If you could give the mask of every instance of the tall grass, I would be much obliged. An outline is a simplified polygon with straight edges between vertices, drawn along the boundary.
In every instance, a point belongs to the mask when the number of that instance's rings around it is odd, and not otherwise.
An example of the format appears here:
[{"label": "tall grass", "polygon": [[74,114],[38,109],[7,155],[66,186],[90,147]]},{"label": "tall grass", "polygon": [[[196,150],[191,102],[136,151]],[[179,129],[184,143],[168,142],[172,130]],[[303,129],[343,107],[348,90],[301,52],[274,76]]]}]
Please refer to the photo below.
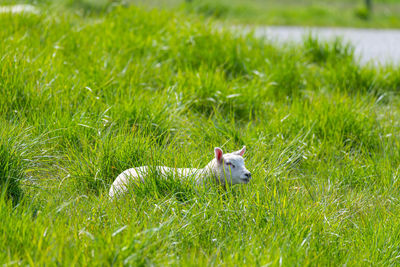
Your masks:
[{"label": "tall grass", "polygon": [[[400,9],[400,5],[394,1],[373,1],[373,10],[369,10],[365,5],[364,1],[343,1],[339,0],[331,1],[313,1],[309,0],[293,1],[288,0],[284,1],[270,0],[265,1],[255,0],[249,0],[244,2],[239,0],[220,0],[214,1],[202,0],[180,2],[185,11],[203,16],[215,18],[221,21],[227,21],[231,23],[244,24],[279,25],[301,25],[308,26],[349,27],[378,28],[398,28],[400,24],[397,14]],[[174,0],[162,1],[150,1],[130,0],[134,3],[140,3],[143,5],[150,5],[176,7],[179,2]]]},{"label": "tall grass", "polygon": [[0,184],[2,189],[2,193],[6,195],[7,197],[12,199],[16,204],[21,197],[22,192],[20,184],[22,179],[25,177],[23,172],[24,168],[23,163],[21,157],[22,152],[18,153],[18,148],[16,142],[14,135],[8,140],[7,137],[8,133],[2,132],[1,136],[0,153]]},{"label": "tall grass", "polygon": [[[206,24],[202,19],[169,12],[112,5],[109,9],[92,12],[75,12],[79,7],[49,9],[48,13],[15,15],[1,14],[0,49],[0,166],[2,193],[0,200],[0,262],[5,264],[54,265],[168,265],[243,265],[305,265],[324,264],[329,265],[398,264],[399,166],[399,68],[360,66],[353,57],[352,49],[341,42],[325,43],[306,37],[303,45],[278,47],[248,35],[235,38],[229,31]],[[107,199],[108,187],[120,172],[130,167],[144,165],[167,165],[173,167],[203,167],[212,159],[214,146],[221,146],[226,153],[246,144],[246,165],[253,177],[250,184],[222,190],[218,187],[198,188],[190,183],[176,179],[160,180],[156,173],[146,178],[150,180],[116,203]],[[19,200],[18,205],[10,200],[10,196]]]}]

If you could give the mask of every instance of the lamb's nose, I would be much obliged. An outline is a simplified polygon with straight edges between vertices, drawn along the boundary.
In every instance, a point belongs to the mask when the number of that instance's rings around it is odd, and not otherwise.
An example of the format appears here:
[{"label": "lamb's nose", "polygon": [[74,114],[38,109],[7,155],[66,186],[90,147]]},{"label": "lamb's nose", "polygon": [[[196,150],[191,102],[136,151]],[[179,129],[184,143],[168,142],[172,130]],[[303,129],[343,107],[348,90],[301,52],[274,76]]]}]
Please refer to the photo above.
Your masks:
[{"label": "lamb's nose", "polygon": [[249,172],[247,173],[245,173],[246,178],[250,179],[251,177],[251,173]]}]

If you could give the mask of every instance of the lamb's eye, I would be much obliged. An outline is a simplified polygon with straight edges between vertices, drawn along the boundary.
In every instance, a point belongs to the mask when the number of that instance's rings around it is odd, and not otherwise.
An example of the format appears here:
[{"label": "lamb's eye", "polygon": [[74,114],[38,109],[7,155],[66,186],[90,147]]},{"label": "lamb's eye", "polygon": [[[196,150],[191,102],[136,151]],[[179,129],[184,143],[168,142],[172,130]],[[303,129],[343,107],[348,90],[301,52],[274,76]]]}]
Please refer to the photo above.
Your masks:
[{"label": "lamb's eye", "polygon": [[226,164],[226,165],[231,166],[233,168],[235,168],[235,164],[234,166],[233,164],[229,162],[227,163]]}]

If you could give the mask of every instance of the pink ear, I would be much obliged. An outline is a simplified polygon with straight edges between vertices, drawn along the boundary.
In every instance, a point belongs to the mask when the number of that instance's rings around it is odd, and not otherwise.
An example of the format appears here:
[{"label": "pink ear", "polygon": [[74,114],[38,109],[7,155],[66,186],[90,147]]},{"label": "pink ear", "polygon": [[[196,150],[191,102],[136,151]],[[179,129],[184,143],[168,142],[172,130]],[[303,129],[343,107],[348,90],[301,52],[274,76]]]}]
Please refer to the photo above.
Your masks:
[{"label": "pink ear", "polygon": [[218,147],[217,146],[214,150],[215,154],[215,158],[216,158],[218,162],[222,162],[223,155],[223,151]]},{"label": "pink ear", "polygon": [[246,146],[242,146],[244,147],[239,151],[238,152],[239,155],[242,156],[243,156],[246,150]]}]

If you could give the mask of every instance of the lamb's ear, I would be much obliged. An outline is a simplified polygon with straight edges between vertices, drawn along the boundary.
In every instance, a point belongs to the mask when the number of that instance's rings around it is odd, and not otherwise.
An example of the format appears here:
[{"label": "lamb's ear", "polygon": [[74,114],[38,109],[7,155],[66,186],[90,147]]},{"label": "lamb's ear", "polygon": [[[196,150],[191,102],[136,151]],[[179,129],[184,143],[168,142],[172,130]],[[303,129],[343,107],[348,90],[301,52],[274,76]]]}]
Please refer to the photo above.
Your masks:
[{"label": "lamb's ear", "polygon": [[238,155],[243,156],[246,150],[246,146],[242,146],[244,147],[240,150],[232,153]]},{"label": "lamb's ear", "polygon": [[218,163],[221,163],[223,158],[223,152],[221,148],[217,147],[214,150],[215,154],[215,158],[216,158]]}]

